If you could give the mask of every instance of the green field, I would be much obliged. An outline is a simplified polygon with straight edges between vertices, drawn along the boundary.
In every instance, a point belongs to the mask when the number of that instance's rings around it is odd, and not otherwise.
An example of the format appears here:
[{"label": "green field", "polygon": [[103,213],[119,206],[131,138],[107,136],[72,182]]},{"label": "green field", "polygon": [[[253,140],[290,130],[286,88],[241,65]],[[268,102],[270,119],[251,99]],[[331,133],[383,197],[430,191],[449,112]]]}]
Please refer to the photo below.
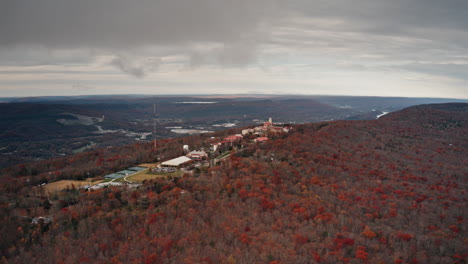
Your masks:
[{"label": "green field", "polygon": [[[155,179],[159,178],[176,177],[180,177],[186,172],[182,171],[178,171],[171,173],[162,173],[164,172],[152,173],[148,171],[150,170],[146,170],[142,171],[127,177],[127,181],[134,182],[142,182],[145,180]],[[124,178],[120,178],[122,179],[116,180],[116,182],[125,182]]]}]

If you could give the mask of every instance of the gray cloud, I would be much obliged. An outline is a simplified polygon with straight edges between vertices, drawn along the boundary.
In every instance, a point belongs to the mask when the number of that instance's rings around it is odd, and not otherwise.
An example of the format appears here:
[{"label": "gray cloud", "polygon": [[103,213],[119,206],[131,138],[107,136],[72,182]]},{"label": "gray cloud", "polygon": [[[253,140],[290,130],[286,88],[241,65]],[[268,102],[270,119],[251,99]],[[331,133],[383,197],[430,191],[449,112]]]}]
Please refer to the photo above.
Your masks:
[{"label": "gray cloud", "polygon": [[[278,17],[274,15],[278,10],[275,0],[138,0],[131,1],[123,0],[2,0],[0,8],[0,49],[0,61],[5,56],[14,63],[33,64],[51,64],[64,59],[52,57],[48,51],[67,50],[88,51],[89,56],[102,54],[109,55],[130,51],[131,55],[113,60],[112,65],[126,73],[139,78],[144,77],[146,73],[142,66],[130,62],[148,57],[184,54],[192,57],[192,66],[211,64],[230,66],[243,66],[255,61],[257,46],[271,21]],[[19,45],[24,50],[40,50],[29,56],[19,56],[13,57],[6,52],[3,57],[1,50],[17,48]],[[208,44],[216,47],[201,52],[193,47]],[[166,54],[153,54],[165,51]]]},{"label": "gray cloud", "polygon": [[240,67],[245,66],[257,60],[257,46],[254,42],[250,41],[238,41],[231,43],[225,43],[212,46],[207,48],[201,49],[193,49],[189,54],[189,60],[190,66],[194,68],[207,65],[223,65],[227,67]]},{"label": "gray cloud", "polygon": [[295,17],[299,14],[313,18],[339,19],[343,21],[339,27],[350,31],[361,31],[373,34],[401,34],[431,38],[443,37],[458,38],[457,43],[467,41],[467,36],[442,31],[447,29],[465,32],[468,27],[468,1],[464,0],[355,0],[290,0],[286,1],[268,0],[138,0],[131,1],[123,0],[2,0],[0,11],[0,45],[5,46],[30,45],[69,49],[86,47],[100,49],[132,49],[144,46],[184,46],[194,43],[213,43],[230,44],[245,40],[246,35],[252,45],[263,40],[256,37],[272,29],[268,25],[277,23],[280,19]]},{"label": "gray cloud", "polygon": [[[139,50],[145,47],[177,47],[179,52],[192,56],[192,64],[211,62],[230,65],[243,65],[255,61],[259,47],[269,39],[269,34],[276,31],[278,26],[288,25],[288,21],[302,15],[308,18],[340,21],[330,25],[319,23],[309,26],[313,29],[319,29],[340,34],[351,32],[358,32],[371,35],[391,35],[442,41],[463,47],[468,46],[468,1],[464,0],[355,0],[290,0],[286,1],[270,0],[138,0],[131,1],[122,0],[2,0],[0,11],[0,47],[34,46],[58,50],[88,49],[98,53],[107,52],[111,54],[124,50]],[[331,39],[329,34],[325,40],[318,39],[315,43],[333,46],[346,46],[350,45],[346,38]],[[208,43],[222,45],[200,52],[191,46],[201,43]],[[289,39],[288,47],[294,48],[293,41],[303,41],[298,36]],[[303,38],[311,38],[306,33]],[[320,38],[317,34],[312,38]],[[365,38],[359,41],[369,41]]]},{"label": "gray cloud", "polygon": [[263,20],[271,18],[271,1],[265,0],[239,0],[235,1],[227,0],[136,0],[132,1],[122,0],[82,0],[78,1],[70,0],[3,0],[0,15],[0,32],[2,36],[0,40],[1,45],[33,44],[54,47],[71,47],[132,48],[136,46],[181,44],[202,41],[225,42],[236,40],[247,32],[254,31]]},{"label": "gray cloud", "polygon": [[137,62],[133,61],[124,56],[116,56],[111,60],[109,64],[115,67],[125,73],[138,78],[142,78],[150,72],[154,72],[158,69],[161,62],[160,58],[146,58],[142,61]]},{"label": "gray cloud", "polygon": [[405,70],[412,72],[418,72],[438,76],[447,76],[463,80],[468,81],[468,60],[465,64],[443,63],[425,63],[407,64],[395,66],[396,69],[400,69]]},{"label": "gray cloud", "polygon": [[[362,72],[402,71],[449,77],[466,82],[468,76],[464,54],[468,54],[468,1],[464,0],[267,0],[48,0],[0,0],[0,67],[15,66],[14,71],[21,71],[20,66],[51,65],[57,66],[64,65],[80,66],[76,71],[86,71],[86,65],[92,65],[92,71],[98,74],[109,70],[109,65],[127,74],[140,79],[158,70],[172,73],[181,69],[196,70],[201,67],[221,66],[229,69],[253,65],[263,69],[279,67],[289,72],[302,71],[297,65],[309,65],[312,72],[326,68],[328,72],[358,69]],[[11,75],[8,80],[3,82],[12,82]],[[55,71],[63,70],[49,67]]]},{"label": "gray cloud", "polygon": [[353,1],[343,0],[318,0],[314,1],[304,0],[291,0],[282,2],[287,8],[296,12],[315,17],[332,17],[342,19],[351,22],[346,25],[350,27],[365,29],[379,33],[385,33],[406,32],[413,28],[446,28],[464,30],[468,27],[468,1],[464,0],[447,0],[443,1],[435,0],[394,0],[390,1],[382,0],[357,0]]},{"label": "gray cloud", "polygon": [[123,72],[138,78],[140,78],[144,77],[145,73],[144,69],[141,67],[135,66],[130,64],[127,60],[120,57],[116,57],[109,63],[112,65],[116,67],[122,71]]}]

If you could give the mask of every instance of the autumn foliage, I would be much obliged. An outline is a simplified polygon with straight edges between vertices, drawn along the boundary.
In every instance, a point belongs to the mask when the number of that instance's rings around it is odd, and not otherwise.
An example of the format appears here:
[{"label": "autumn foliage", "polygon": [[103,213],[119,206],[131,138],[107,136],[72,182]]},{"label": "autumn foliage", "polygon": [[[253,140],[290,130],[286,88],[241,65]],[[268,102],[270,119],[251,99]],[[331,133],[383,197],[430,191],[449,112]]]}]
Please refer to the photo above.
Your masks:
[{"label": "autumn foliage", "polygon": [[[466,168],[468,118],[466,113],[430,109],[430,115],[426,116],[424,107],[392,114],[375,121],[341,121],[295,126],[293,132],[262,144],[248,145],[225,162],[196,174],[187,174],[181,179],[148,181],[136,189],[112,188],[90,191],[70,189],[51,197],[51,209],[45,209],[45,198],[28,195],[31,187],[11,188],[3,192],[0,204],[2,223],[1,252],[5,263],[272,263],[466,263],[467,228],[466,219],[468,174]],[[36,215],[53,215],[53,222],[33,225],[29,220]],[[411,116],[418,114],[421,118]]]}]

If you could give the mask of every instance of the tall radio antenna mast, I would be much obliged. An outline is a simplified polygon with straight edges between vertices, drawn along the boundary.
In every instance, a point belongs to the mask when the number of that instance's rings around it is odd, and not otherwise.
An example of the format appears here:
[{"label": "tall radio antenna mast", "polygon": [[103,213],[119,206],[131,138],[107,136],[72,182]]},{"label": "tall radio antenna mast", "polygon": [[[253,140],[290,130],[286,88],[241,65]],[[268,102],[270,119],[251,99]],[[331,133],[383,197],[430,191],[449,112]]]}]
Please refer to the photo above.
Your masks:
[{"label": "tall radio antenna mast", "polygon": [[154,113],[153,122],[153,129],[154,143],[153,142],[154,146],[155,150],[157,146],[156,129],[156,104],[153,104],[153,115]]}]

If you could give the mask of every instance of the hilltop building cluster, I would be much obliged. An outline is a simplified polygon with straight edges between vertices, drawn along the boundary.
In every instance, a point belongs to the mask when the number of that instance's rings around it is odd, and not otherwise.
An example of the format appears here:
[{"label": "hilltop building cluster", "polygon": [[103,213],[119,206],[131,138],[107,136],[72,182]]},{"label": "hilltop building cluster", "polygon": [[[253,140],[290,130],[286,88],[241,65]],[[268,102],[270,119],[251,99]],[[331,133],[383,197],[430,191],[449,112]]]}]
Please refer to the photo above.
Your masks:
[{"label": "hilltop building cluster", "polygon": [[[247,135],[252,140],[251,134],[252,135],[258,136],[251,141],[255,143],[260,143],[270,140],[266,135],[273,133],[288,133],[292,127],[280,125],[274,125],[272,118],[269,118],[268,122],[264,122],[262,126],[242,130],[241,134],[236,134],[230,135],[215,143],[211,143],[213,152],[223,149],[222,148],[234,147],[237,144],[238,147]],[[188,145],[184,145],[183,148],[185,155],[161,163],[159,167],[174,168],[179,168],[183,166],[186,166],[194,162],[199,162],[208,159],[208,155],[205,151],[201,150],[194,150],[189,152],[189,148]]]},{"label": "hilltop building cluster", "polygon": [[269,118],[268,122],[263,123],[263,125],[254,128],[242,130],[242,134],[243,136],[251,134],[254,134],[259,136],[263,136],[268,134],[269,133],[288,133],[292,127],[288,126],[277,126],[273,124],[272,118]]},{"label": "hilltop building cluster", "polygon": [[233,143],[238,143],[242,141],[244,137],[242,134],[234,134],[236,135],[231,135],[223,139],[222,141],[212,144],[212,148],[214,152],[215,151],[218,150],[221,146],[226,145],[233,145]]},{"label": "hilltop building cluster", "polygon": [[234,143],[240,143],[246,136],[254,135],[258,137],[252,140],[252,141],[256,143],[268,141],[269,139],[267,135],[272,133],[276,134],[277,133],[288,133],[291,129],[290,125],[283,126],[285,125],[275,125],[271,117],[270,117],[268,121],[263,123],[263,125],[256,127],[242,130],[241,134],[231,135],[225,138],[221,141],[213,144],[213,151],[217,151],[220,147],[228,145],[229,146],[233,146]]},{"label": "hilltop building cluster", "polygon": [[[79,187],[88,190],[95,190],[108,187],[114,187],[127,186],[132,188],[136,188],[141,185],[138,181],[134,182],[132,179],[146,175],[147,173],[169,175],[178,171],[199,171],[214,166],[227,159],[232,155],[243,149],[247,145],[251,145],[251,143],[262,143],[267,141],[277,133],[289,133],[291,129],[290,125],[278,124],[274,124],[271,118],[262,125],[252,128],[242,130],[240,134],[233,134],[223,137],[212,137],[204,141],[200,149],[190,150],[188,145],[183,145],[183,151],[184,155],[176,158],[153,164],[141,164],[137,166],[127,168],[124,170],[105,175],[104,182],[86,184]],[[48,221],[39,218],[33,222]],[[175,177],[183,174],[178,173]],[[210,144],[211,148],[206,147]]]},{"label": "hilltop building cluster", "polygon": [[[182,156],[166,161],[162,162],[160,166],[163,167],[168,167],[177,168],[190,164],[195,161],[202,161],[207,159],[208,155],[205,151],[201,150],[195,150],[188,153],[184,156]],[[188,146],[184,145],[184,151],[188,151]]]},{"label": "hilltop building cluster", "polygon": [[[261,143],[269,140],[268,135],[279,133],[288,133],[291,129],[291,127],[286,125],[275,125],[270,117],[268,121],[263,123],[263,125],[252,128],[242,130],[241,134],[237,134],[229,135],[220,141],[212,141],[212,147],[210,151],[215,152],[220,152],[222,155],[217,158],[211,157],[214,161],[214,163],[226,157],[226,153],[221,153],[223,151],[228,151],[232,149],[237,149],[242,148],[242,143],[246,137],[254,143]],[[183,151],[185,155],[177,157],[173,159],[167,160],[159,164],[157,168],[149,168],[150,171],[168,172],[172,172],[178,169],[194,165],[195,167],[200,166],[201,162],[207,161],[209,157],[208,153],[203,150],[194,150],[190,151],[188,145],[183,145]],[[148,168],[138,167],[133,167],[126,170],[117,172],[112,174],[106,175],[105,178],[113,181],[105,184],[122,184],[114,181],[118,179],[130,176]],[[218,138],[212,137],[212,140],[221,140]]]}]

